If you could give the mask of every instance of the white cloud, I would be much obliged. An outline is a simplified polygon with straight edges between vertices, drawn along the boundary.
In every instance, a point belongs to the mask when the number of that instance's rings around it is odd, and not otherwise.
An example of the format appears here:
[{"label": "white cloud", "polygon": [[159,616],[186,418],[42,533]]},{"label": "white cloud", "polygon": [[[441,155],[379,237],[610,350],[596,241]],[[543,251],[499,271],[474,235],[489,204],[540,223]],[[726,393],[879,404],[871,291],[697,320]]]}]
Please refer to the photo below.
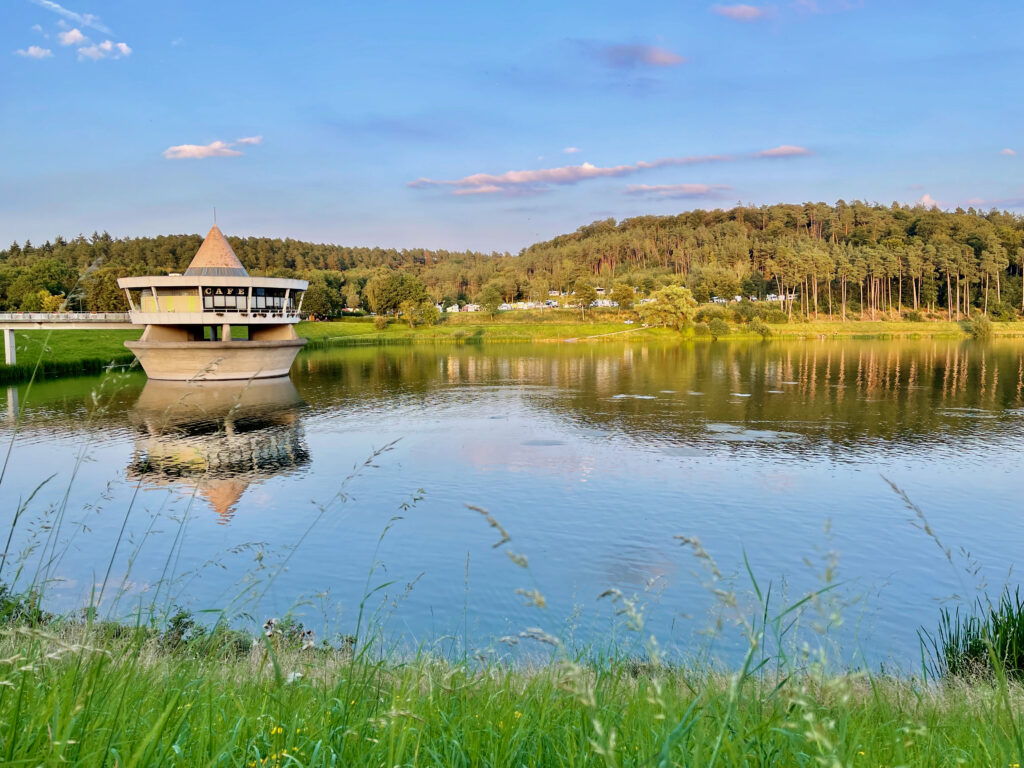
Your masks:
[{"label": "white cloud", "polygon": [[43,35],[44,38],[49,38],[48,34],[46,34],[41,25],[35,24],[31,26],[31,30]]},{"label": "white cloud", "polygon": [[70,30],[58,33],[58,38],[61,45],[66,46],[82,44],[88,42],[88,39],[77,27]]},{"label": "white cloud", "polygon": [[568,146],[570,147],[565,147],[562,151],[566,154],[574,154],[580,152],[580,148],[572,146]]},{"label": "white cloud", "polygon": [[178,46],[183,45],[185,41],[183,37],[178,37],[171,41],[171,46]]},{"label": "white cloud", "polygon": [[685,183],[670,185],[628,185],[625,189],[626,194],[668,198],[695,198],[712,196],[719,191],[727,190],[731,188],[724,185],[690,184]]},{"label": "white cloud", "polygon": [[809,149],[803,147],[791,145],[783,145],[756,153],[756,157],[763,158],[789,157],[798,156],[805,156],[813,154]]},{"label": "white cloud", "polygon": [[245,137],[238,139],[234,142],[214,141],[206,145],[200,145],[184,144],[170,147],[163,152],[164,157],[168,159],[201,159],[213,157],[229,157],[240,156],[244,153],[234,148],[237,144],[250,146],[262,144],[263,136],[257,136]]},{"label": "white cloud", "polygon": [[97,16],[88,13],[80,14],[65,8],[51,0],[30,0],[34,4],[79,24],[107,34],[113,34],[111,30],[103,24]]},{"label": "white cloud", "polygon": [[768,14],[767,9],[745,4],[735,4],[731,5],[715,5],[710,8],[712,12],[719,15],[736,21],[745,22],[751,22],[767,18]]},{"label": "white cloud", "polygon": [[33,45],[25,49],[19,49],[14,52],[15,54],[26,58],[41,59],[52,57],[54,53],[49,49],[48,49]]},{"label": "white cloud", "polygon": [[501,174],[478,173],[458,179],[444,180],[422,178],[406,183],[410,188],[454,187],[453,195],[521,193],[525,190],[536,192],[543,191],[549,185],[573,185],[589,179],[608,177],[620,177],[651,169],[733,161],[741,159],[762,159],[812,154],[809,149],[788,145],[742,156],[716,155],[673,157],[608,167],[596,166],[590,163],[552,168],[508,171]]},{"label": "white cloud", "polygon": [[94,60],[98,60],[108,58],[117,59],[129,56],[132,52],[131,47],[122,42],[115,43],[110,40],[106,40],[100,43],[78,48],[79,59],[88,58]]},{"label": "white cloud", "polygon": [[943,207],[944,204],[940,201],[933,198],[929,193],[925,193],[915,204],[928,208],[937,207]]},{"label": "white cloud", "polygon": [[1005,148],[999,153],[1006,156],[1016,156],[1016,151],[1010,148]]}]

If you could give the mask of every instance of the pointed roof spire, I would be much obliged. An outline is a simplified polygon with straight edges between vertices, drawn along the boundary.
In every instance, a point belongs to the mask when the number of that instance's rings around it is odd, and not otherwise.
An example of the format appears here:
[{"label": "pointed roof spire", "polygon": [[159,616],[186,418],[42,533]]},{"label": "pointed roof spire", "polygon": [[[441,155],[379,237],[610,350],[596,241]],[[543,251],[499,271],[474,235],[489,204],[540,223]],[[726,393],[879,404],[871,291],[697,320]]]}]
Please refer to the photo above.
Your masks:
[{"label": "pointed roof spire", "polygon": [[247,273],[220,229],[214,224],[185,272],[185,276],[207,276],[246,277]]}]

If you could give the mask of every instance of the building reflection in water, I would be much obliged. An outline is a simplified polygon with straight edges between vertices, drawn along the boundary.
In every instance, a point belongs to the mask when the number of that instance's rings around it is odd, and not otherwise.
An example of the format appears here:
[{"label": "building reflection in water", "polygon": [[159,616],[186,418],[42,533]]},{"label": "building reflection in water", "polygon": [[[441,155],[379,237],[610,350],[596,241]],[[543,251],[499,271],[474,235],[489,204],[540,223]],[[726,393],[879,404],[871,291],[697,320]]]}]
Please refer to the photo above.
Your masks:
[{"label": "building reflection in water", "polygon": [[241,382],[194,382],[148,381],[128,417],[136,436],[128,476],[150,486],[171,485],[204,497],[223,524],[229,522],[248,486],[268,479],[293,473],[308,465],[310,461],[300,414],[304,404],[289,377]]}]

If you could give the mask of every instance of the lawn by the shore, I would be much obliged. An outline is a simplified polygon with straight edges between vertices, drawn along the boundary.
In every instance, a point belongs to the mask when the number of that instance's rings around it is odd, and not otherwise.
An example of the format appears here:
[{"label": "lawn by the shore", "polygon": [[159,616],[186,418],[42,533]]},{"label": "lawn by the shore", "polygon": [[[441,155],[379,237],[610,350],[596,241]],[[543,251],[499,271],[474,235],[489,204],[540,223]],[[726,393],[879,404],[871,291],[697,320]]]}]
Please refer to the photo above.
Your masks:
[{"label": "lawn by the shore", "polygon": [[[578,342],[608,340],[711,341],[710,336],[696,336],[691,328],[681,333],[665,328],[646,328],[613,311],[592,311],[583,320],[574,312],[554,310],[550,312],[506,312],[490,318],[482,314],[446,315],[438,325],[412,327],[400,320],[391,320],[384,329],[377,330],[369,317],[297,324],[297,333],[314,343],[348,345],[426,342],[430,343],[499,342]],[[141,330],[16,331],[17,356],[19,368],[34,367],[37,361],[72,367],[81,361],[125,363],[133,358],[122,342],[140,337]],[[846,322],[824,319],[805,321],[795,320],[789,323],[771,325],[771,339],[881,338],[968,338],[967,331],[963,323],[942,321],[850,320]],[[1024,337],[1024,321],[992,323],[995,337]],[[733,324],[728,339],[762,339],[743,325]]]}]

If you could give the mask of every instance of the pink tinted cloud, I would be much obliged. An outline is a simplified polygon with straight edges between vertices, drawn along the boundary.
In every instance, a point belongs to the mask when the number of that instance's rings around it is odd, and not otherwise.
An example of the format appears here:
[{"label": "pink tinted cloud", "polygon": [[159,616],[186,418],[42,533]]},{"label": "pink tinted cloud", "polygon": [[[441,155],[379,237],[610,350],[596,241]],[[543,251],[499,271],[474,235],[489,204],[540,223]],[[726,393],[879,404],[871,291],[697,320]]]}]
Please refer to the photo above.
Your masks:
[{"label": "pink tinted cloud", "polygon": [[754,6],[745,4],[735,4],[731,5],[715,5],[711,7],[711,11],[716,14],[736,21],[745,22],[751,22],[761,20],[768,17],[768,11],[764,8]]},{"label": "pink tinted cloud", "polygon": [[676,66],[686,62],[686,58],[668,50],[654,46],[635,44],[633,45],[612,45],[602,48],[599,53],[600,57],[610,66],[622,69],[631,69],[641,67],[667,67]]},{"label": "pink tinted cloud", "polygon": [[813,154],[809,149],[803,147],[791,145],[783,145],[766,150],[756,153],[755,157],[764,158],[773,158],[786,157],[805,156]]},{"label": "pink tinted cloud", "polygon": [[1001,155],[1008,156],[1016,156],[1016,151],[1010,148],[1004,148],[1000,153]]},{"label": "pink tinted cloud", "polygon": [[262,134],[257,136],[245,137],[237,139],[236,142],[237,144],[246,145],[258,145],[262,144],[263,140]]},{"label": "pink tinted cloud", "polygon": [[500,174],[477,173],[458,179],[438,179],[422,178],[406,183],[410,188],[453,187],[455,195],[498,194],[520,193],[524,190],[540,191],[551,185],[573,185],[590,179],[627,176],[646,170],[713,163],[730,162],[742,159],[760,159],[806,155],[812,154],[808,149],[786,145],[747,155],[713,155],[670,157],[613,166],[598,166],[588,163],[550,168],[508,171]]},{"label": "pink tinted cloud", "polygon": [[221,141],[214,141],[207,145],[194,145],[190,144],[178,145],[170,147],[163,152],[164,157],[168,159],[203,159],[211,157],[224,157],[239,156],[244,153],[231,148],[231,144]]}]

